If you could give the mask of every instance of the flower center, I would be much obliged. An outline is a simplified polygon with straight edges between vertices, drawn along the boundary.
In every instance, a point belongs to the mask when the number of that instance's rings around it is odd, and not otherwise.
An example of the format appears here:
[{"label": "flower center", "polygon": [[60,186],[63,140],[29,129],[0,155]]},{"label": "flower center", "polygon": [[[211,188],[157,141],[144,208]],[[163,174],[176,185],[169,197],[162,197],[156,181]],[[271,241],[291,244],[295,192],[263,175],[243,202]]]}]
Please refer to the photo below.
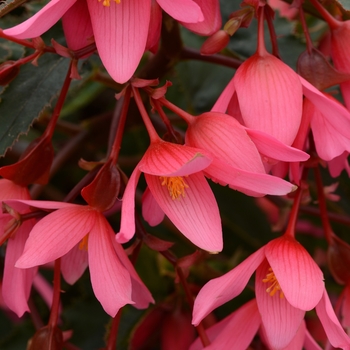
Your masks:
[{"label": "flower center", "polygon": [[[102,2],[103,6],[109,7],[110,5],[110,1],[112,0],[104,0],[102,1],[104,2]],[[114,1],[118,4],[120,3],[120,0],[113,0]],[[100,3],[102,0],[98,0]]]},{"label": "flower center", "polygon": [[161,176],[160,179],[162,181],[161,184],[163,186],[167,186],[169,193],[170,197],[174,200],[179,198],[180,196],[185,197],[185,188],[186,188],[190,187],[185,183],[184,178],[180,176],[172,177],[165,177]]},{"label": "flower center", "polygon": [[79,244],[79,249],[82,250],[88,251],[88,236],[90,235],[86,234],[88,235],[85,235]]},{"label": "flower center", "polygon": [[269,269],[269,273],[267,274],[265,279],[261,280],[265,283],[271,283],[271,284],[266,290],[267,294],[268,292],[270,296],[274,296],[278,290],[280,293],[280,297],[281,299],[284,298],[284,294],[273,271],[271,267]]}]

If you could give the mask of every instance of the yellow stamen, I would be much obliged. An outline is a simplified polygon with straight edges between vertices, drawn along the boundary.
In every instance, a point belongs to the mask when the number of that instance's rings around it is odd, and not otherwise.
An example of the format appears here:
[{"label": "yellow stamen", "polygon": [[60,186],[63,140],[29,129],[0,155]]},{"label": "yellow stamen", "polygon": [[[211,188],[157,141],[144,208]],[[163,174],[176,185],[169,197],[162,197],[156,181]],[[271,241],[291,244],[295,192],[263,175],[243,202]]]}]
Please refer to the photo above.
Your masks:
[{"label": "yellow stamen", "polygon": [[79,244],[79,249],[82,250],[88,251],[88,237],[89,235],[88,234],[84,236],[82,240]]},{"label": "yellow stamen", "polygon": [[[110,5],[110,1],[112,0],[104,0],[102,1],[104,2],[102,2],[103,6],[109,7]],[[115,2],[118,4],[120,4],[120,0],[113,0]],[[102,0],[98,0],[100,3]]]},{"label": "yellow stamen", "polygon": [[179,199],[180,196],[185,197],[185,188],[189,187],[185,182],[182,176],[171,177],[165,177],[161,176],[160,179],[162,181],[161,185],[163,186],[167,186],[169,193],[169,194],[173,200],[178,199]]},{"label": "yellow stamen", "polygon": [[278,290],[280,293],[280,297],[281,299],[284,298],[284,294],[273,271],[271,267],[269,269],[270,272],[266,275],[266,278],[262,280],[264,284],[265,283],[271,283],[271,284],[266,290],[267,294],[268,292],[270,296],[274,296]]}]

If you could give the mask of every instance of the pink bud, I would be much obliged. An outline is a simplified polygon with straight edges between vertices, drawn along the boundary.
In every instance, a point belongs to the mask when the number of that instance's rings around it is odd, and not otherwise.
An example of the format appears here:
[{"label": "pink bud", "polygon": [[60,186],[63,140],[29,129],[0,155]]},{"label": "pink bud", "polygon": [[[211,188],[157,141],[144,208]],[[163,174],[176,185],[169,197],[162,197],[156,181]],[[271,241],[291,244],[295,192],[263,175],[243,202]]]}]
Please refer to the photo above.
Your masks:
[{"label": "pink bud", "polygon": [[209,37],[203,44],[200,50],[201,54],[204,55],[209,55],[214,54],[220,51],[226,47],[228,43],[230,38],[229,34],[225,31],[223,30],[219,30],[219,31]]}]

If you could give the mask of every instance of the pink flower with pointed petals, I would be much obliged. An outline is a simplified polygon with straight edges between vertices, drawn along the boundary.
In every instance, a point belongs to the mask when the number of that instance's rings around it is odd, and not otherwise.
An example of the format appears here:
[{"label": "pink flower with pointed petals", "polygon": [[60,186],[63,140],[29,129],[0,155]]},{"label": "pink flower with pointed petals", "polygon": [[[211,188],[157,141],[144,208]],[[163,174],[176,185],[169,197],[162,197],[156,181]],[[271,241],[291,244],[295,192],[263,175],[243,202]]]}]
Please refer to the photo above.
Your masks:
[{"label": "pink flower with pointed petals", "polygon": [[315,308],[332,345],[346,348],[350,347],[350,341],[337,320],[328,298],[324,285],[322,272],[307,252],[294,238],[285,235],[270,242],[249,257],[235,268],[226,274],[210,281],[201,289],[195,301],[193,313],[193,324],[197,324],[214,309],[240,294],[248,282],[252,274],[256,271],[255,288],[257,303],[263,325],[269,344],[274,348],[280,349],[286,347],[295,336],[305,315],[305,311]]},{"label": "pink flower with pointed petals", "polygon": [[[44,209],[58,209],[42,219],[34,226],[26,243],[23,253],[17,262],[15,266],[24,269],[44,264],[63,257],[79,244],[81,249],[87,249],[91,281],[94,292],[104,309],[108,314],[114,317],[120,308],[127,304],[132,304],[138,308],[146,308],[153,300],[149,292],[138,276],[122,247],[114,239],[114,233],[108,222],[102,213],[89,205],[84,206],[66,203],[43,201],[18,201],[26,206]],[[70,270],[74,271],[76,265],[70,266]],[[9,205],[16,203],[8,200]],[[80,264],[80,259],[76,264]],[[74,280],[75,276],[70,276]]]},{"label": "pink flower with pointed petals", "polygon": [[[40,36],[56,23],[59,19],[63,18],[63,25],[68,44],[74,50],[88,44],[93,34],[102,62],[113,79],[120,83],[126,82],[134,73],[146,48],[148,36],[152,37],[150,44],[154,45],[155,38],[160,37],[154,30],[160,30],[159,26],[151,26],[152,31],[149,35],[151,11],[151,0],[125,0],[119,1],[105,0],[100,2],[96,0],[51,0],[44,8],[26,21],[12,28],[3,31],[6,34],[20,39],[33,38]],[[214,32],[222,24],[218,20],[220,14],[218,10],[219,4],[217,0],[204,1],[182,0],[175,3],[171,0],[157,0],[158,4],[171,16],[185,25],[189,24],[193,26],[192,30],[203,31],[212,26]],[[160,15],[160,10],[153,13]],[[158,17],[155,22],[160,22]],[[203,21],[202,27],[198,26]]]},{"label": "pink flower with pointed petals", "polygon": [[249,195],[261,196],[266,194],[281,195],[288,193],[294,190],[295,186],[279,178],[267,174],[263,165],[259,151],[256,145],[250,137],[250,133],[265,155],[273,155],[274,158],[282,158],[284,160],[306,160],[310,157],[305,153],[287,146],[277,140],[266,134],[244,128],[239,122],[230,116],[219,112],[208,112],[197,117],[193,117],[188,120],[189,126],[186,133],[186,143],[190,146],[200,148],[205,150],[211,154],[213,162],[203,171],[208,177],[221,184],[228,184],[231,188],[236,189]]},{"label": "pink flower with pointed petals", "polygon": [[[152,205],[157,211],[155,220],[149,222],[154,225],[159,224],[163,217],[159,210],[163,211],[184,236],[200,248],[213,252],[221,251],[223,245],[220,215],[215,198],[202,172],[211,162],[211,158],[200,149],[166,142],[159,139],[152,143],[130,177],[123,196],[120,232],[115,236],[118,242],[123,243],[131,239],[135,233],[134,200],[136,186],[141,173],[144,173],[149,190],[148,205]],[[149,211],[143,209],[147,221]],[[154,200],[157,204],[151,204]]]},{"label": "pink flower with pointed petals", "polygon": [[[2,288],[3,299],[6,305],[20,317],[29,309],[27,302],[29,297],[33,281],[37,271],[36,267],[30,269],[24,270],[15,267],[15,263],[23,252],[24,246],[30,231],[35,223],[34,219],[24,221],[15,232],[11,234],[7,241]],[[0,201],[11,199],[31,199],[27,187],[20,186],[9,180],[5,179],[0,179]],[[0,213],[0,231],[2,239],[5,231],[8,227],[9,221],[14,219],[10,214],[4,213]],[[12,208],[20,213],[24,209],[22,204],[18,204]]]}]

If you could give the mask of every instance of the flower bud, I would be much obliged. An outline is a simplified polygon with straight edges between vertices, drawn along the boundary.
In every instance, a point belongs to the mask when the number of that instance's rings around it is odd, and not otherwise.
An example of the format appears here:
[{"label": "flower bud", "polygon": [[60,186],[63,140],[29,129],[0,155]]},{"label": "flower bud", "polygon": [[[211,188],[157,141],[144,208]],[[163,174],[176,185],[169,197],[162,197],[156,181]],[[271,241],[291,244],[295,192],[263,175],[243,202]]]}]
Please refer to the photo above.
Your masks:
[{"label": "flower bud", "polygon": [[228,43],[230,38],[229,34],[225,31],[223,30],[219,30],[219,31],[209,37],[203,44],[199,52],[203,55],[209,55],[217,53],[226,47]]},{"label": "flower bud", "polygon": [[63,335],[61,330],[57,327],[45,326],[36,332],[32,338],[28,341],[27,350],[40,350],[44,349],[59,350],[63,349]]}]

